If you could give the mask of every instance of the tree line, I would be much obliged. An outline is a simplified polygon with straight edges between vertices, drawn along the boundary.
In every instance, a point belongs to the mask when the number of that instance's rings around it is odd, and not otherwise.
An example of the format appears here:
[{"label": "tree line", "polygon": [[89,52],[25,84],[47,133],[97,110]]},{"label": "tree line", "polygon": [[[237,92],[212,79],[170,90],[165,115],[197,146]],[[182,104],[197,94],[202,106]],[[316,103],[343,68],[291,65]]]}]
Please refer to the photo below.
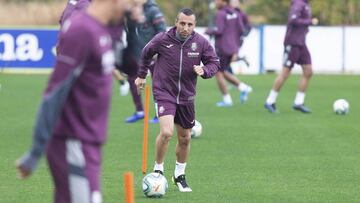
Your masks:
[{"label": "tree line", "polygon": [[[313,16],[319,18],[320,25],[360,25],[360,0],[309,0],[312,7]],[[287,21],[288,11],[291,0],[240,0],[242,9],[249,15],[253,24],[285,24]],[[208,7],[213,0],[155,0],[163,11],[169,25],[173,25],[176,15],[176,11],[183,7],[191,7],[197,14],[198,25],[207,26],[214,10]],[[51,2],[52,1],[61,1],[66,2],[66,0],[5,0],[6,2],[19,3],[33,1]]]}]

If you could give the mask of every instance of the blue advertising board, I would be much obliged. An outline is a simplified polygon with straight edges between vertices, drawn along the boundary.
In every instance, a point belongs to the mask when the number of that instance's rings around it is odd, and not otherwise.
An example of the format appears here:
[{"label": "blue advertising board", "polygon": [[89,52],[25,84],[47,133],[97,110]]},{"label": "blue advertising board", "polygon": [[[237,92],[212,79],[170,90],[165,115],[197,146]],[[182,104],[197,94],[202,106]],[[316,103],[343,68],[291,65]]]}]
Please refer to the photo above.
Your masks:
[{"label": "blue advertising board", "polygon": [[0,68],[29,68],[44,69],[53,68],[55,61],[55,48],[57,40],[58,33],[58,29],[0,29]]}]

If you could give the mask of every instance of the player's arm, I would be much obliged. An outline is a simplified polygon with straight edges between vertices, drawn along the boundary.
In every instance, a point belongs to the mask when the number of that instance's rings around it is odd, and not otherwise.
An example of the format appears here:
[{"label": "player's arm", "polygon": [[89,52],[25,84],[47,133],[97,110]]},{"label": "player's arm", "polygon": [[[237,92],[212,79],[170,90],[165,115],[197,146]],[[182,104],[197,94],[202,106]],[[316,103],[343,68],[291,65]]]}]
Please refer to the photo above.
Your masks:
[{"label": "player's arm", "polygon": [[70,90],[76,79],[81,72],[81,68],[77,69],[77,67],[81,67],[84,60],[88,57],[88,53],[91,48],[86,37],[88,33],[77,31],[73,33],[65,34],[65,36],[61,38],[60,52],[57,57],[55,69],[49,82],[53,86],[48,88],[42,100],[42,102],[39,108],[33,132],[33,137],[32,146],[28,152],[24,154],[21,158],[17,160],[16,165],[18,172],[19,178],[26,178],[36,169],[38,161],[44,153],[48,142],[52,134],[53,129],[62,109],[64,103]]},{"label": "player's arm", "polygon": [[205,33],[209,35],[221,36],[224,32],[226,19],[226,14],[223,12],[219,12],[216,14],[215,21],[215,27],[213,28],[208,28]]},{"label": "player's arm", "polygon": [[312,24],[312,20],[307,18],[301,18],[301,13],[304,8],[304,6],[301,6],[297,4],[293,4],[291,7],[289,15],[289,19],[288,20],[290,24],[300,26],[307,26]]},{"label": "player's arm", "polygon": [[148,73],[149,68],[152,64],[152,62],[154,55],[159,54],[158,50],[161,43],[162,36],[164,35],[164,32],[158,34],[151,40],[149,42],[143,49],[140,61],[140,64],[137,76],[138,76],[136,80],[135,79],[135,84],[138,88],[138,92],[144,88],[146,80],[145,79]]},{"label": "player's arm", "polygon": [[151,12],[151,22],[155,30],[156,35],[157,34],[161,32],[165,32],[166,30],[166,24],[164,16],[160,9],[158,7],[154,7],[150,12]]},{"label": "player's arm", "polygon": [[205,44],[204,43],[203,53],[201,59],[201,60],[204,65],[201,71],[199,67],[194,67],[194,71],[200,76],[205,79],[207,79],[213,77],[217,72],[220,66],[219,58],[217,56],[214,49],[207,40]]},{"label": "player's arm", "polygon": [[250,21],[248,17],[245,13],[244,14],[243,12],[241,17],[243,21],[244,29],[243,35],[244,37],[248,36],[248,35],[250,32],[252,28]]}]

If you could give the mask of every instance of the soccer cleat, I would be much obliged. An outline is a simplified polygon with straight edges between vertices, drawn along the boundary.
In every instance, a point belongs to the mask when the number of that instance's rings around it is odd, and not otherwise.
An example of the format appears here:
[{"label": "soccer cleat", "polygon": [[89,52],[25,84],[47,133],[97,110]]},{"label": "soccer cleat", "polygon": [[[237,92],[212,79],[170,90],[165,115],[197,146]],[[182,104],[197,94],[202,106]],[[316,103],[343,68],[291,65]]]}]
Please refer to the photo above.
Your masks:
[{"label": "soccer cleat", "polygon": [[252,91],[252,89],[249,85],[246,91],[240,91],[240,102],[243,103],[247,101],[248,99],[249,92],[250,94]]},{"label": "soccer cleat", "polygon": [[275,103],[271,104],[269,104],[265,103],[264,106],[270,113],[278,113],[278,111],[277,111]]},{"label": "soccer cleat", "polygon": [[299,111],[303,113],[311,113],[311,110],[304,105],[305,104],[297,105],[294,104],[293,107],[293,109]]},{"label": "soccer cleat", "polygon": [[119,89],[120,95],[120,96],[124,96],[128,95],[130,87],[128,82],[126,81],[124,81],[124,84],[120,85]]},{"label": "soccer cleat", "polygon": [[149,121],[149,123],[154,124],[160,123],[159,122],[159,120],[157,116],[154,117],[154,118]]},{"label": "soccer cleat", "polygon": [[135,112],[134,114],[126,119],[126,123],[133,123],[139,121],[137,120],[142,120],[144,118],[144,114],[143,113],[139,113]]},{"label": "soccer cleat", "polygon": [[164,175],[163,171],[159,170],[154,170],[154,173],[158,173],[162,175]]},{"label": "soccer cleat", "polygon": [[185,175],[182,175],[178,176],[178,178],[175,178],[173,175],[172,179],[173,183],[177,186],[180,192],[192,192],[192,190],[188,185],[185,178]]},{"label": "soccer cleat", "polygon": [[222,101],[215,104],[217,105],[215,106],[220,107],[230,107],[234,104],[226,102]]}]

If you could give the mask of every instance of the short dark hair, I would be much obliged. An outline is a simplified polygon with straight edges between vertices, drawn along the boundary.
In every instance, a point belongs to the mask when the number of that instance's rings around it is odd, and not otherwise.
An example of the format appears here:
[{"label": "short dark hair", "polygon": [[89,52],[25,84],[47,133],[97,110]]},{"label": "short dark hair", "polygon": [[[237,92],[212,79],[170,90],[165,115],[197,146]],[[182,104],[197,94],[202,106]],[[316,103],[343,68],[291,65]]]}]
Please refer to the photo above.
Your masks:
[{"label": "short dark hair", "polygon": [[230,0],[222,0],[228,4],[230,3]]},{"label": "short dark hair", "polygon": [[193,10],[189,8],[183,8],[179,10],[178,14],[182,13],[186,15],[187,16],[195,15],[196,18],[196,16]]}]

